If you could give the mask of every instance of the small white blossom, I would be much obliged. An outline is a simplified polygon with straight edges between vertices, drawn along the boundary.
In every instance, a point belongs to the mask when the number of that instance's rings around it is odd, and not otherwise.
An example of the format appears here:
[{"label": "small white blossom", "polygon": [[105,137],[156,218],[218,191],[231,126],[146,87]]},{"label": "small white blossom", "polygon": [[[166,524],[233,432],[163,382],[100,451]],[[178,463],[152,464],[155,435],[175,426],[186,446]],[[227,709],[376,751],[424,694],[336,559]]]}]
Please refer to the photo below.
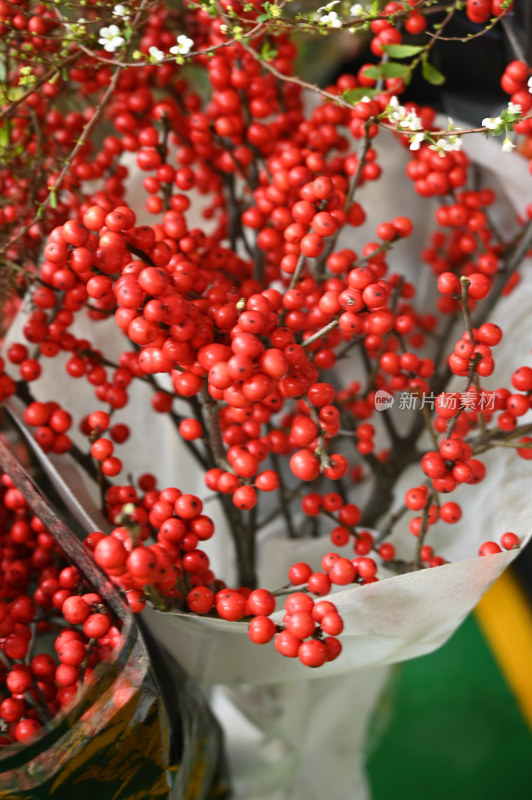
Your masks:
[{"label": "small white blossom", "polygon": [[489,130],[494,130],[503,124],[503,119],[499,116],[494,118],[484,118],[481,125]]},{"label": "small white blossom", "polygon": [[511,152],[515,147],[515,146],[507,136],[503,141],[502,146],[502,151],[505,152]]},{"label": "small white blossom", "polygon": [[461,136],[451,136],[449,137],[443,137],[439,139],[435,145],[429,145],[429,149],[434,150],[443,156],[445,152],[457,151],[461,149],[463,142]]},{"label": "small white blossom", "polygon": [[532,93],[532,76],[531,76],[528,81],[527,84],[529,92]]},{"label": "small white blossom", "polygon": [[327,26],[333,28],[338,28],[342,26],[342,22],[337,13],[333,11],[328,12],[330,13],[325,14],[318,19],[319,23]]},{"label": "small white blossom", "polygon": [[423,126],[421,119],[413,112],[408,113],[400,124],[400,126],[409,130],[415,131],[422,130]]},{"label": "small white blossom", "polygon": [[360,3],[356,3],[351,6],[350,11],[350,15],[356,17],[362,16],[365,12],[363,7]]},{"label": "small white blossom", "polygon": [[100,37],[98,43],[103,46],[104,50],[108,52],[113,53],[125,43],[125,39],[120,34],[120,29],[115,25],[109,25],[111,26],[100,29],[99,33]]},{"label": "small white blossom", "polygon": [[396,124],[398,128],[414,131],[420,131],[423,127],[421,119],[416,115],[414,111],[409,111],[404,107],[400,105],[397,97],[393,96],[390,101],[388,107],[393,109],[388,115],[390,122]]},{"label": "small white blossom", "polygon": [[522,109],[521,105],[513,103],[509,100],[507,109],[509,114],[515,114],[520,115],[522,110]]},{"label": "small white blossom", "polygon": [[183,56],[188,54],[193,47],[194,43],[192,39],[183,34],[177,36],[177,44],[170,48],[169,52],[174,55],[179,55]]},{"label": "small white blossom", "polygon": [[122,4],[116,4],[113,9],[113,16],[122,18],[122,19],[126,20],[130,18],[130,13],[126,6]]},{"label": "small white blossom", "polygon": [[422,133],[417,133],[412,136],[410,140],[410,144],[409,149],[415,151],[419,150],[420,146],[423,141],[425,136],[424,132],[420,132]]},{"label": "small white blossom", "polygon": [[165,53],[159,49],[155,46],[150,46],[148,51],[151,58],[158,62],[163,61],[165,57]]},{"label": "small white blossom", "polygon": [[332,0],[329,3],[317,9],[317,20],[319,24],[327,25],[325,26],[335,28],[341,27],[342,23],[338,16],[337,12],[330,10],[336,5],[340,3],[340,0]]},{"label": "small white blossom", "polygon": [[453,134],[446,137],[440,137],[435,144],[429,145],[429,149],[435,150],[442,158],[446,152],[449,152],[461,150],[463,142],[462,136],[458,134],[459,129],[456,128],[452,119],[448,116],[448,126],[447,130],[450,135],[452,131],[457,131],[457,134]]}]

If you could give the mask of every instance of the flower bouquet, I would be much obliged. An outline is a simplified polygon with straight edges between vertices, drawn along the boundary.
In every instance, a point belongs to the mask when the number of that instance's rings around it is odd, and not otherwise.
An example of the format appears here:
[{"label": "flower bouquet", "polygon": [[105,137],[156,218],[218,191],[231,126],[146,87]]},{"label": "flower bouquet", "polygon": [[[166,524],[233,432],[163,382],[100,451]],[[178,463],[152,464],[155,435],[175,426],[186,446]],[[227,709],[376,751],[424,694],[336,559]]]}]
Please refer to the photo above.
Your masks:
[{"label": "flower bouquet", "polygon": [[[469,0],[443,9],[426,0],[351,5],[335,1],[317,10],[298,3],[139,3],[75,5],[3,7],[6,65],[2,128],[2,281],[5,335],[0,388],[7,411],[17,421],[84,538],[85,549],[139,618],[154,661],[166,660],[215,691],[211,700],[225,720],[239,797],[323,796],[338,761],[352,765],[367,716],[392,663],[428,652],[445,641],[530,536],[527,490],[532,447],[529,315],[532,287],[525,260],[532,245],[530,189],[531,70],[517,48],[499,76],[509,102],[474,125],[446,119],[430,107],[402,97],[417,74],[434,87],[446,80],[432,58],[455,18],[464,19],[479,39],[501,28],[515,49],[518,6],[504,0]],[[369,42],[371,60],[322,87],[298,75],[298,43],[317,50],[323,36]],[[57,609],[87,640],[100,639],[93,617],[107,614],[76,587],[56,600]],[[8,524],[3,571],[23,547],[40,549],[33,534],[19,542]],[[354,748],[338,757],[333,735],[347,732]],[[4,746],[30,741],[37,731],[18,736],[13,727]],[[36,610],[43,604],[43,573],[33,591]],[[21,658],[0,639],[9,669]],[[2,588],[10,609],[19,597],[8,581]],[[250,743],[257,762],[238,758]],[[338,798],[355,790],[337,781]],[[78,674],[71,693],[82,689],[83,675]],[[14,478],[4,466],[6,492]]]}]

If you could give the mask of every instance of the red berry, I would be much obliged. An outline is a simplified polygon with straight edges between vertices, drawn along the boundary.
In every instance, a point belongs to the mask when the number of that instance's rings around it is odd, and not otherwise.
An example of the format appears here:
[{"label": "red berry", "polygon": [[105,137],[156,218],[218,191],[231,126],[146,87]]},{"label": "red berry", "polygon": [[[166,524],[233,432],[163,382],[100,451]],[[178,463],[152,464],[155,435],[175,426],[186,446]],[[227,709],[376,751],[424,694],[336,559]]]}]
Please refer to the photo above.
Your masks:
[{"label": "red berry", "polygon": [[485,556],[500,553],[501,549],[499,545],[494,542],[489,541],[482,544],[479,549],[479,556]]},{"label": "red berry", "polygon": [[72,624],[82,624],[89,615],[91,610],[89,606],[83,598],[77,595],[72,595],[63,602],[61,610],[66,620]]},{"label": "red berry", "polygon": [[14,738],[19,742],[27,743],[31,741],[35,738],[42,726],[37,720],[30,718],[21,720],[16,724],[14,732]]},{"label": "red berry", "polygon": [[247,599],[248,613],[255,615],[259,615],[268,616],[274,612],[276,603],[274,596],[268,591],[264,589],[256,589],[250,593]]},{"label": "red berry", "polygon": [[246,609],[246,600],[242,594],[234,590],[224,589],[216,594],[215,600],[217,614],[223,619],[232,621],[236,621],[240,619],[244,616]]},{"label": "red berry", "polygon": [[297,586],[305,583],[313,572],[311,568],[307,563],[299,562],[291,566],[288,573],[288,578],[291,583]]},{"label": "red berry", "polygon": [[323,596],[329,593],[331,588],[331,581],[328,575],[324,572],[314,572],[309,577],[307,581],[308,590],[313,594],[320,596]]},{"label": "red berry", "polygon": [[510,532],[505,532],[501,537],[500,542],[504,549],[509,550],[519,548],[520,544],[520,540],[518,536],[514,533]]},{"label": "red berry", "polygon": [[299,648],[301,644],[301,640],[296,637],[286,629],[275,635],[274,644],[278,652],[287,657],[293,658],[297,657]]},{"label": "red berry", "polygon": [[327,660],[328,651],[326,645],[321,641],[313,639],[301,643],[296,654],[303,665],[314,668],[322,666]]},{"label": "red berry", "polygon": [[323,641],[326,647],[327,654],[326,659],[328,662],[336,659],[340,654],[342,650],[342,644],[336,637],[332,636],[327,636]]},{"label": "red berry", "polygon": [[346,585],[353,582],[356,574],[356,570],[352,563],[349,559],[340,557],[335,560],[328,572],[329,577],[332,583],[340,585]]},{"label": "red berry", "polygon": [[461,519],[462,513],[460,506],[454,502],[445,502],[440,507],[440,518],[444,521],[452,524],[457,522]]},{"label": "red berry", "polygon": [[248,634],[249,638],[256,644],[264,644],[272,640],[275,635],[277,629],[275,623],[267,616],[257,616],[249,623]]},{"label": "red berry", "polygon": [[197,586],[189,591],[186,600],[189,609],[195,613],[202,614],[210,613],[214,605],[214,593],[207,586]]},{"label": "red berry", "polygon": [[344,628],[342,619],[337,612],[331,612],[322,616],[320,620],[320,625],[323,632],[329,635],[338,636]]},{"label": "red berry", "polygon": [[70,640],[62,642],[58,649],[58,656],[61,663],[73,666],[79,666],[84,661],[86,654],[86,646],[78,639],[70,639]]},{"label": "red berry", "polygon": [[90,639],[97,639],[101,638],[107,634],[111,626],[111,621],[107,615],[103,613],[94,613],[87,617],[87,618],[83,624],[83,633]]},{"label": "red berry", "polygon": [[299,450],[290,457],[290,468],[295,475],[302,480],[309,481],[314,480],[320,474],[320,462],[309,450]]}]

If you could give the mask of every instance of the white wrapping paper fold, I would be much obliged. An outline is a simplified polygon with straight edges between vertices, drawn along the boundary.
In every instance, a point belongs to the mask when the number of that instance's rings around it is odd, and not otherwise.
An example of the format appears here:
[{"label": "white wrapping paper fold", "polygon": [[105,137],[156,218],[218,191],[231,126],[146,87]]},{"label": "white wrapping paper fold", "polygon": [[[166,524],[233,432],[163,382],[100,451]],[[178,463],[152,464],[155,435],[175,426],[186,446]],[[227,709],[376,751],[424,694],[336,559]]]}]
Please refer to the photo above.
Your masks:
[{"label": "white wrapping paper fold", "polygon": [[[303,667],[297,659],[287,659],[277,653],[272,643],[260,646],[254,644],[247,638],[247,623],[229,623],[222,620],[194,617],[184,614],[166,614],[149,609],[144,612],[150,628],[177,657],[190,674],[207,683],[232,685],[247,684],[272,684],[280,682],[310,680],[393,663],[429,653],[444,643],[514,557],[516,553],[502,553],[490,557],[469,559],[428,570],[424,570],[382,580],[376,583],[344,590],[328,597],[335,602],[344,622],[344,630],[341,635],[342,653],[338,659],[315,671]],[[282,543],[272,538],[265,550],[283,550]],[[273,618],[280,622],[283,612],[276,612]]]}]

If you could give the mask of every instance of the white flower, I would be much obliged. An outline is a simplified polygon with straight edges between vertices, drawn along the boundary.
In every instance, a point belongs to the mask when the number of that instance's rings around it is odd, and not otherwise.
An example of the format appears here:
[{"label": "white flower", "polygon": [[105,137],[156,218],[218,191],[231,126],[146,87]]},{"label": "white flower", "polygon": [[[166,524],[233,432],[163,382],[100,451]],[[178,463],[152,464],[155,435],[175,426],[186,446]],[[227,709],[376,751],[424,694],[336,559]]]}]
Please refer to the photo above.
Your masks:
[{"label": "white flower", "polygon": [[461,129],[455,127],[453,120],[448,116],[448,128],[447,130],[450,135],[452,131],[457,131],[457,133],[444,137],[440,137],[435,144],[429,145],[429,149],[436,151],[442,158],[446,152],[457,151],[462,148],[463,141],[462,136],[458,133]]},{"label": "white flower", "polygon": [[420,146],[424,139],[425,134],[422,131],[421,133],[417,133],[413,135],[410,139],[410,145],[409,149],[415,151],[420,149]]},{"label": "white flower", "polygon": [[484,118],[481,125],[489,130],[494,130],[503,124],[503,119],[499,116],[494,118]]},{"label": "white flower", "polygon": [[329,13],[322,16],[318,19],[319,23],[327,26],[333,28],[338,28],[342,26],[342,22],[339,18],[337,13],[331,10]]},{"label": "white flower", "polygon": [[174,55],[187,55],[194,46],[194,41],[186,36],[186,35],[182,34],[177,37],[177,44],[170,48],[169,52]]},{"label": "white flower", "polygon": [[120,34],[120,29],[115,25],[109,25],[111,26],[100,29],[99,33],[100,37],[98,43],[103,46],[104,50],[108,52],[113,53],[125,43],[125,39]]},{"label": "white flower", "polygon": [[429,149],[434,150],[443,156],[445,152],[457,151],[461,149],[463,142],[461,136],[452,136],[448,137],[441,137],[435,145],[429,145]]},{"label": "white flower", "polygon": [[423,126],[421,119],[413,112],[409,112],[405,117],[400,125],[404,128],[414,131],[422,130]]},{"label": "white flower", "polygon": [[507,136],[503,141],[502,146],[502,151],[505,152],[511,152],[515,147],[515,146]]},{"label": "white flower", "polygon": [[165,53],[157,48],[156,46],[150,46],[148,51],[151,58],[154,60],[159,62],[164,60],[165,56]]},{"label": "white flower", "polygon": [[[317,9],[317,19],[318,23],[335,28],[340,27],[342,23],[338,16],[337,12],[331,10],[335,5],[339,4],[340,0],[332,0],[329,3]],[[327,12],[329,13],[322,13]]]},{"label": "white flower", "polygon": [[396,124],[398,128],[414,131],[423,130],[422,120],[413,111],[407,111],[405,107],[399,105],[398,97],[393,96],[390,101],[388,107],[393,109],[388,115],[390,122]]},{"label": "white flower", "polygon": [[451,136],[446,140],[446,144],[444,144],[444,149],[447,149],[448,151],[452,150],[456,151],[461,150],[463,142],[462,136]]},{"label": "white flower", "polygon": [[515,114],[520,115],[522,110],[522,109],[521,105],[513,103],[509,100],[507,109],[509,114]]},{"label": "white flower", "polygon": [[363,15],[364,14],[364,10],[363,6],[359,3],[356,3],[351,6],[350,11],[350,16],[358,17]]},{"label": "white flower", "polygon": [[528,79],[527,85],[530,93],[532,93],[532,76]]},{"label": "white flower", "polygon": [[128,9],[122,4],[116,4],[113,9],[113,16],[122,18],[122,19],[126,20],[130,18],[130,14]]}]

